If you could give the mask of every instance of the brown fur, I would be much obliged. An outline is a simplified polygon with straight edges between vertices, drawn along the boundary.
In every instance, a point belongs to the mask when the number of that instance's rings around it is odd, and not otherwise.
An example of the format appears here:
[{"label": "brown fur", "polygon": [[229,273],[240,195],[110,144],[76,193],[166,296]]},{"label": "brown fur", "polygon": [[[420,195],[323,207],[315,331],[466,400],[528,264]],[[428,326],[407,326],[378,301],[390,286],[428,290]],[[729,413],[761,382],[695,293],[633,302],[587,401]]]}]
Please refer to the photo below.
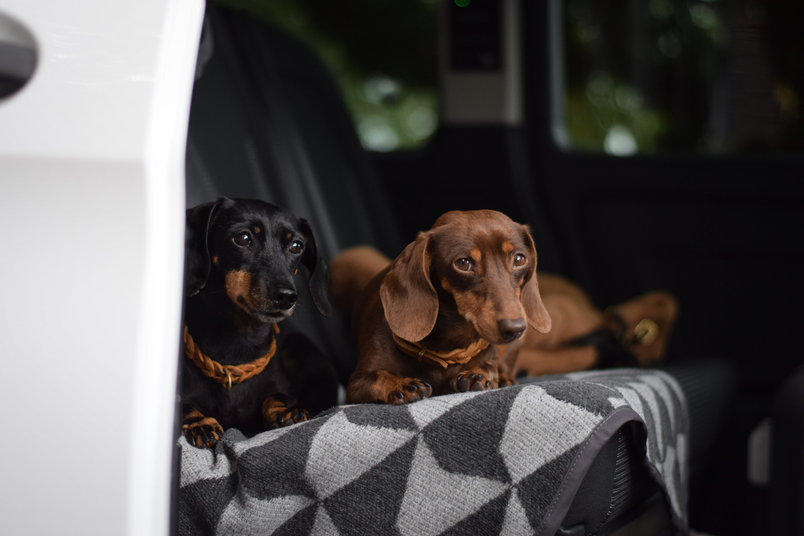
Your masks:
[{"label": "brown fur", "polygon": [[[523,336],[512,344],[497,345],[499,374],[511,383],[518,372],[523,371],[530,376],[586,370],[598,366],[599,352],[595,346],[567,346],[566,342],[610,324],[604,315],[577,284],[561,276],[543,272],[537,272],[539,293],[552,322],[552,328],[546,334],[528,328]],[[656,322],[660,331],[655,339],[645,344],[635,344],[629,348],[640,364],[647,365],[662,360],[666,352],[679,309],[677,298],[665,291],[651,291],[608,309],[618,312],[624,321],[628,334],[633,334],[635,328],[642,319],[649,318]],[[392,261],[371,247],[361,246],[344,252],[331,263],[333,273],[331,287],[341,306],[351,310],[361,291],[374,276],[388,267]],[[398,391],[404,383],[393,386]],[[384,389],[393,389],[389,383]]]},{"label": "brown fur", "polygon": [[[579,286],[561,276],[540,272],[538,278],[543,301],[553,321],[553,327],[550,333],[541,333],[528,329],[519,344],[499,347],[500,357],[500,369],[511,374],[524,371],[530,376],[578,371],[594,368],[599,362],[599,349],[593,346],[570,346],[565,343],[594,331],[606,327],[617,333],[621,327],[609,319],[597,308]],[[654,340],[644,343],[624,344],[640,365],[648,365],[661,360],[665,355],[679,309],[676,297],[665,291],[651,291],[609,308],[610,312],[616,312],[621,316],[626,328],[625,339],[633,336],[634,329],[645,317],[652,320],[658,325],[658,333]]]},{"label": "brown fur", "polygon": [[330,273],[330,281],[329,285],[330,297],[334,304],[347,314],[350,319],[355,300],[360,293],[377,274],[390,264],[391,260],[383,254],[370,246],[357,246],[344,251],[329,263]]},{"label": "brown fur", "polygon": [[[533,241],[526,227],[515,223],[499,212],[484,210],[469,212],[450,212],[440,217],[431,230],[421,233],[396,259],[369,282],[354,305],[353,323],[358,347],[358,363],[347,388],[347,399],[351,404],[368,402],[399,404],[446,393],[496,388],[499,382],[496,346],[522,334],[502,330],[500,322],[513,321],[530,324],[537,331],[550,331],[550,318],[542,303],[535,274],[537,257]],[[403,339],[423,345],[436,352],[445,352],[466,347],[481,338],[493,343],[465,363],[441,367],[422,363],[400,351],[393,342],[392,332]],[[471,270],[463,273],[455,263],[460,259],[471,259]],[[513,265],[516,255],[524,255],[526,262],[518,268]]]}]

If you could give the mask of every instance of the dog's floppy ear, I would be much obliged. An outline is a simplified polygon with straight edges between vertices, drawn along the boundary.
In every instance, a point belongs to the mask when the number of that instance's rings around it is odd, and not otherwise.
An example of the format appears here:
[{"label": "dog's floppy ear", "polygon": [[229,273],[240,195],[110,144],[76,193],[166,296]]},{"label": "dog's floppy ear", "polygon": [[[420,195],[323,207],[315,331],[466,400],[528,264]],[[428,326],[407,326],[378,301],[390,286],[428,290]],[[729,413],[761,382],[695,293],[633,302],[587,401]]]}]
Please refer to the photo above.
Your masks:
[{"label": "dog's floppy ear", "polygon": [[213,214],[220,203],[220,198],[218,201],[205,203],[186,210],[185,263],[185,295],[189,297],[198,293],[206,284],[211,268],[208,246],[208,233]]},{"label": "dog's floppy ear", "polygon": [[417,239],[406,247],[402,253],[392,264],[380,287],[380,294],[386,318],[391,329],[396,335],[406,340],[415,342],[421,340],[431,332],[436,322],[439,308],[437,293],[430,279],[430,258],[428,250],[429,234],[420,232]]},{"label": "dog's floppy ear", "polygon": [[300,228],[305,238],[306,245],[302,257],[301,262],[307,269],[310,275],[309,282],[309,286],[314,303],[321,314],[325,316],[330,316],[332,309],[328,297],[327,292],[329,281],[329,274],[327,266],[322,256],[318,250],[311,226],[305,219],[300,219]]},{"label": "dog's floppy ear", "polygon": [[522,226],[523,237],[529,252],[529,261],[528,272],[523,280],[520,300],[524,308],[527,320],[530,325],[539,332],[546,333],[550,331],[551,327],[551,319],[544,305],[540,295],[536,273],[537,261],[537,254],[534,243],[527,226]]}]

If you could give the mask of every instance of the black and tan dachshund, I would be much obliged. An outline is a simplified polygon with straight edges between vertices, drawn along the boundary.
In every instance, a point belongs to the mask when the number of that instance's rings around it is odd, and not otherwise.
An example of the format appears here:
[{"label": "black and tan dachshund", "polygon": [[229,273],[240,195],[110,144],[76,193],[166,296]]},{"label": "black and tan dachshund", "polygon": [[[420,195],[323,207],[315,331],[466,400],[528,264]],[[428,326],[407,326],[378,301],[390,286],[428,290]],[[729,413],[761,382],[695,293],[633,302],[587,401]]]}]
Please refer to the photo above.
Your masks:
[{"label": "black and tan dachshund", "polygon": [[328,270],[317,248],[311,228],[307,221],[282,208],[263,201],[223,198],[187,210],[184,353],[181,391],[184,435],[192,445],[212,447],[230,426],[248,435],[306,420],[310,414],[299,403],[304,401],[298,379],[303,376],[311,385],[306,393],[316,397],[323,390],[338,390],[334,369],[319,350],[302,334],[295,333],[283,339],[277,351],[277,324],[295,312],[298,298],[293,278],[300,264],[309,272],[309,287],[313,302],[320,313],[328,317],[331,309],[327,296]]}]

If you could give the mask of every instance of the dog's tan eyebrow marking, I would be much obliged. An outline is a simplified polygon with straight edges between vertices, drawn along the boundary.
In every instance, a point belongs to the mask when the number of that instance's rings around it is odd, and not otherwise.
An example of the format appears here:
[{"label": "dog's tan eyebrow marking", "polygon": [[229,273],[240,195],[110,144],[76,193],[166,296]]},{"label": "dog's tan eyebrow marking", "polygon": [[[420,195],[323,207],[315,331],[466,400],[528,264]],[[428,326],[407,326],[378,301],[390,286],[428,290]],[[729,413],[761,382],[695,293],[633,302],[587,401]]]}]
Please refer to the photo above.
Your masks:
[{"label": "dog's tan eyebrow marking", "polygon": [[480,262],[482,259],[482,253],[479,249],[475,248],[471,248],[469,252],[472,259],[476,262]]},{"label": "dog's tan eyebrow marking", "polygon": [[285,234],[285,239],[288,240],[290,240],[292,238],[292,234],[291,232],[287,232],[286,236]]},{"label": "dog's tan eyebrow marking", "polygon": [[510,242],[507,241],[502,244],[502,249],[504,253],[509,254],[514,250],[514,245]]},{"label": "dog's tan eyebrow marking", "polygon": [[217,256],[213,256],[212,261],[213,264],[217,265],[219,261],[219,257],[216,255]]},{"label": "dog's tan eyebrow marking", "polygon": [[259,226],[255,226],[254,228],[254,232],[257,234],[261,233],[262,230],[261,229]]}]

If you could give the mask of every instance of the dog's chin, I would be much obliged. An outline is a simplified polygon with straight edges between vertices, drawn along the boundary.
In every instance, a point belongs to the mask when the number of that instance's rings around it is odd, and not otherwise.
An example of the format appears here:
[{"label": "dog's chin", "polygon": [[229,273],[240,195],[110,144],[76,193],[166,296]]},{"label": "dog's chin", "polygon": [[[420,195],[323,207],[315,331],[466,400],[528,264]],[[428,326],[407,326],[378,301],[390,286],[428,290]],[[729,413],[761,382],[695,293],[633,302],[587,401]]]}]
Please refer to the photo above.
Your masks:
[{"label": "dog's chin", "polygon": [[481,335],[481,337],[493,345],[503,345],[508,344],[513,342],[518,339],[505,340],[502,337],[498,335],[491,337]]},{"label": "dog's chin", "polygon": [[283,320],[291,315],[293,311],[293,307],[292,309],[267,312],[263,312],[255,311],[250,313],[253,318],[263,323],[277,323]]},{"label": "dog's chin", "polygon": [[509,339],[505,339],[502,337],[497,329],[491,330],[482,330],[476,328],[481,338],[487,340],[490,344],[497,345],[504,345],[512,343],[520,339],[523,335],[524,331],[517,336],[513,338]]},{"label": "dog's chin", "polygon": [[278,309],[265,306],[261,307],[256,306],[242,296],[238,296],[237,305],[250,316],[254,319],[262,323],[278,323],[291,315],[295,311],[296,304],[287,309]]}]

